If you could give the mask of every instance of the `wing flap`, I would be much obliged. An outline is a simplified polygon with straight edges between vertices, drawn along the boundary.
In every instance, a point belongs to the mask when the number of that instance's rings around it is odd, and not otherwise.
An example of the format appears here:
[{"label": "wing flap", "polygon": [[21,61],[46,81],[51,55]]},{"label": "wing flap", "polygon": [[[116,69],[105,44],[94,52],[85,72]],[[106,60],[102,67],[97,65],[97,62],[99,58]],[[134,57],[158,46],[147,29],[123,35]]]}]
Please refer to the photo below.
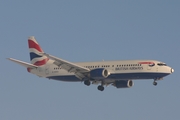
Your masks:
[{"label": "wing flap", "polygon": [[7,58],[7,59],[16,63],[27,68],[37,68],[38,66],[25,62],[11,58]]}]

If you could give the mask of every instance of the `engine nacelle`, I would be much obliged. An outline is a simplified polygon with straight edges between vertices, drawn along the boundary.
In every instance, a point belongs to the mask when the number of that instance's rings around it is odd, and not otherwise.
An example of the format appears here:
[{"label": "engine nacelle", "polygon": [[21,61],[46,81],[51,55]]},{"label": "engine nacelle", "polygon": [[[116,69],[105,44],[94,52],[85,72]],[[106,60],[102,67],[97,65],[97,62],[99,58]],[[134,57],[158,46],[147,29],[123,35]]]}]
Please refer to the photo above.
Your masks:
[{"label": "engine nacelle", "polygon": [[129,88],[133,86],[134,84],[132,80],[119,80],[121,81],[116,81],[114,84],[115,87],[120,88]]},{"label": "engine nacelle", "polygon": [[104,79],[108,77],[109,75],[108,70],[107,70],[103,68],[96,68],[98,69],[94,69],[90,71],[90,76],[88,76],[94,79]]}]

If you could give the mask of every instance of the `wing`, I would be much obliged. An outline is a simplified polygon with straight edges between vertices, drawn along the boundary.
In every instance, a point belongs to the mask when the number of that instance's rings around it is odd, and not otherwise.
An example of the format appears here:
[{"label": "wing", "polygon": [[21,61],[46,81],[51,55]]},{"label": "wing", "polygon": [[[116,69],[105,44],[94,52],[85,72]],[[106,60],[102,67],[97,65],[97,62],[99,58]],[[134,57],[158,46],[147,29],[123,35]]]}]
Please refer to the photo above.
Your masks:
[{"label": "wing", "polygon": [[91,70],[87,68],[81,66],[67,61],[56,57],[45,53],[43,53],[44,55],[53,60],[54,60],[54,64],[62,68],[63,69],[64,69],[69,72],[74,72],[77,78],[78,77],[80,79],[81,79],[85,78],[86,74]]},{"label": "wing", "polygon": [[11,58],[6,58],[9,60],[21,65],[27,68],[37,68],[38,66],[28,63],[18,60]]}]

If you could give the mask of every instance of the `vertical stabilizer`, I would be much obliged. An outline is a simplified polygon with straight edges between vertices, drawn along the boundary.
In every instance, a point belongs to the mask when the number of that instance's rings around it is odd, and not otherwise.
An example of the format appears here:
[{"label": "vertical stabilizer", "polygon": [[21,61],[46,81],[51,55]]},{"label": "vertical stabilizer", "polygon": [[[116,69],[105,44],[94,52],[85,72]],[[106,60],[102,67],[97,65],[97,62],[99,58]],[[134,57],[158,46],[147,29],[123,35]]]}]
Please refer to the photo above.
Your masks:
[{"label": "vertical stabilizer", "polygon": [[42,49],[38,43],[37,42],[34,36],[30,36],[28,39],[28,42],[30,54],[30,59],[32,64],[38,66],[45,65],[49,59],[47,58],[48,57],[41,54],[44,53]]}]

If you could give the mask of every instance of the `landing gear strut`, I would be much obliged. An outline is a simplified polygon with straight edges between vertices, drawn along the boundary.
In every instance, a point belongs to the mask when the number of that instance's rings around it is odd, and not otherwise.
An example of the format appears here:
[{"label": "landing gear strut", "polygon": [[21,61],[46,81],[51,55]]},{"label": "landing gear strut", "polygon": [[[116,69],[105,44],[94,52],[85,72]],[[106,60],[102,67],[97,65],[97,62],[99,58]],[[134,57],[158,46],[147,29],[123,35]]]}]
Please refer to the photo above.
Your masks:
[{"label": "landing gear strut", "polygon": [[101,85],[100,84],[97,88],[98,90],[103,91],[104,89],[105,88]]},{"label": "landing gear strut", "polygon": [[84,84],[88,86],[92,83],[88,80],[85,80],[84,83]]}]

